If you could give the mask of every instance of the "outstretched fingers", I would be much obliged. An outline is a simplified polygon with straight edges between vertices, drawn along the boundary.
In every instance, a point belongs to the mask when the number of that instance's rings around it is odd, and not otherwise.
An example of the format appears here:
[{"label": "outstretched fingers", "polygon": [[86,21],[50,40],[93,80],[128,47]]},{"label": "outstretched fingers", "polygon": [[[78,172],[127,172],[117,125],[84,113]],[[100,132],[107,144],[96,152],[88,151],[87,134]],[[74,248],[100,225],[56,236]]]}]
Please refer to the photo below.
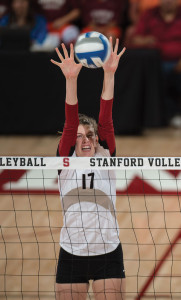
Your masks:
[{"label": "outstretched fingers", "polygon": [[123,55],[126,50],[126,47],[124,47],[120,53],[118,55],[119,58]]},{"label": "outstretched fingers", "polygon": [[56,52],[58,56],[61,61],[61,63],[64,59],[58,48],[55,48]]},{"label": "outstretched fingers", "polygon": [[[116,39],[116,44],[115,42],[114,51],[113,48],[112,35],[109,39],[110,44],[112,52],[116,54],[117,54],[119,45],[119,38]],[[119,58],[123,55],[126,49],[126,47],[124,47],[120,53],[118,55]]]},{"label": "outstretched fingers", "polygon": [[70,57],[68,56],[68,52],[66,48],[64,43],[61,44],[62,46],[65,58],[66,58]]},{"label": "outstretched fingers", "polygon": [[109,39],[111,50],[113,53],[113,47],[112,40],[112,36],[110,36]]},{"label": "outstretched fingers", "polygon": [[61,63],[53,60],[54,59],[49,60],[54,64],[60,67]]},{"label": "outstretched fingers", "polygon": [[119,39],[117,37],[114,49],[114,53],[118,54],[117,53],[119,44]]},{"label": "outstretched fingers", "polygon": [[74,59],[74,48],[72,42],[70,45],[70,58],[73,59]]},{"label": "outstretched fingers", "polygon": [[[55,48],[57,54],[61,62],[61,63],[54,60],[52,58],[51,61],[52,63],[60,67],[61,64],[65,59],[69,58],[67,49],[66,48],[64,44],[62,42],[62,46],[65,58],[63,56],[60,52],[58,48]],[[73,44],[71,44],[70,47],[70,58],[74,59],[74,53]]]}]

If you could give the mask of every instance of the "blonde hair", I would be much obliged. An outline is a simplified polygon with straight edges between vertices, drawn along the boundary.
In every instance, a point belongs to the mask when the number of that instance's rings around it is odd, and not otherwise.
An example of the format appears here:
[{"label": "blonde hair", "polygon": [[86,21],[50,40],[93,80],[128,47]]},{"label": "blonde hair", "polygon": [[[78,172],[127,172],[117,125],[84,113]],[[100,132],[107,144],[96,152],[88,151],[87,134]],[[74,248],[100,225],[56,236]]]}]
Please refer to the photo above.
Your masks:
[{"label": "blonde hair", "polygon": [[93,127],[95,134],[96,136],[97,134],[98,128],[96,120],[92,118],[87,116],[88,115],[83,114],[79,114],[79,125],[88,125]]},{"label": "blonde hair", "polygon": [[[95,135],[97,135],[98,130],[98,126],[96,120],[93,118],[86,116],[88,115],[83,114],[79,114],[79,125],[85,125],[92,126],[94,130]],[[62,131],[58,131],[58,135],[61,136],[62,136],[63,132]]]}]

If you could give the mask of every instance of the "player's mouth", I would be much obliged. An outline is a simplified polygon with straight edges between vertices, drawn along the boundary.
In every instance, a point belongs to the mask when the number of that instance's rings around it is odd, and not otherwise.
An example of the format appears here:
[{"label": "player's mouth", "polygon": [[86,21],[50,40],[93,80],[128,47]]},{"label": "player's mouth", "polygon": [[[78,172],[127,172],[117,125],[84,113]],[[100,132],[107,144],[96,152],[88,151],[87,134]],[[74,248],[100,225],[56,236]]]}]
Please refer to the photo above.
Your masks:
[{"label": "player's mouth", "polygon": [[89,152],[91,149],[91,147],[89,146],[84,146],[83,148],[82,146],[82,151],[85,152]]}]

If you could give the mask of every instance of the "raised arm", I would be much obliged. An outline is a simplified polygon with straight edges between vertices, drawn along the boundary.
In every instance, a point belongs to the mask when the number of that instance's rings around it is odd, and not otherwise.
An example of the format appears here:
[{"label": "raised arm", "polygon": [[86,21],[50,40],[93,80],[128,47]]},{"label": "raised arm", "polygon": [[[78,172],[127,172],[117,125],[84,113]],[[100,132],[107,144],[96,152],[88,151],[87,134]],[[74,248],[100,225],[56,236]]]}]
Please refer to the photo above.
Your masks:
[{"label": "raised arm", "polygon": [[62,71],[66,79],[66,90],[65,113],[65,123],[62,136],[58,147],[57,154],[59,156],[68,156],[72,155],[74,150],[77,134],[77,130],[79,122],[78,115],[78,111],[77,88],[77,79],[80,71],[83,65],[75,63],[74,58],[74,51],[72,43],[70,49],[70,58],[68,52],[64,44],[62,44],[64,54],[64,58],[57,48],[56,49],[57,54],[61,62],[56,62],[58,61],[51,60],[51,62],[58,66]]},{"label": "raised arm", "polygon": [[110,37],[111,53],[110,57],[107,62],[103,65],[104,73],[103,87],[101,97],[100,108],[98,128],[99,140],[101,145],[110,150],[110,155],[114,156],[115,154],[115,140],[113,123],[112,116],[112,110],[114,91],[115,73],[117,69],[119,62],[120,58],[123,54],[125,52],[126,48],[122,48],[124,49],[118,54],[117,54],[119,42],[119,39],[116,40],[115,46],[113,51],[112,38],[113,37]]}]

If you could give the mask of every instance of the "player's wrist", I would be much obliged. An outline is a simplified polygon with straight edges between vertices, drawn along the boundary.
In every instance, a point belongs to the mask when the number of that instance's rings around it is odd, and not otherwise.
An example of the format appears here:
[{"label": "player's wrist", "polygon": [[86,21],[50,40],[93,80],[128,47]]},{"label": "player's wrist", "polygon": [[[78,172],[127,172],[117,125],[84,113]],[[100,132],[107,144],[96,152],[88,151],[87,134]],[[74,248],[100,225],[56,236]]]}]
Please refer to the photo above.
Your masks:
[{"label": "player's wrist", "polygon": [[115,80],[114,74],[110,73],[105,73],[104,76],[104,83],[105,87],[115,86],[114,85],[114,80],[115,82],[114,78]]},{"label": "player's wrist", "polygon": [[104,78],[109,80],[114,79],[115,72],[109,71],[104,71]]},{"label": "player's wrist", "polygon": [[66,81],[69,83],[76,83],[78,78],[78,76],[72,76],[70,77],[69,75],[67,78],[66,76]]}]

